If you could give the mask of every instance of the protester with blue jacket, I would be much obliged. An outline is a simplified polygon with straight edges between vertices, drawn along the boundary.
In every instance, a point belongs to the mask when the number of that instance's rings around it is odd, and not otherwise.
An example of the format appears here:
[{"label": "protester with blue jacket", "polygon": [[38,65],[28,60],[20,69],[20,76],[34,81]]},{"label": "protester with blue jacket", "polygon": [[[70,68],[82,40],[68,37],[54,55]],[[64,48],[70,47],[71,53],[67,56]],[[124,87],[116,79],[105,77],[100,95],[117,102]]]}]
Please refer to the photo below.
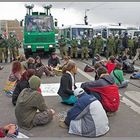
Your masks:
[{"label": "protester with blue jacket", "polygon": [[78,99],[74,106],[68,111],[67,116],[64,121],[61,120],[59,124],[61,128],[62,127],[66,127],[64,128],[69,127],[69,133],[72,134],[88,137],[95,137],[103,135],[109,131],[109,124],[108,119],[106,115],[105,111],[102,106],[100,102],[93,96],[86,94],[82,88],[76,88],[78,89],[74,90],[74,95],[77,96]]}]

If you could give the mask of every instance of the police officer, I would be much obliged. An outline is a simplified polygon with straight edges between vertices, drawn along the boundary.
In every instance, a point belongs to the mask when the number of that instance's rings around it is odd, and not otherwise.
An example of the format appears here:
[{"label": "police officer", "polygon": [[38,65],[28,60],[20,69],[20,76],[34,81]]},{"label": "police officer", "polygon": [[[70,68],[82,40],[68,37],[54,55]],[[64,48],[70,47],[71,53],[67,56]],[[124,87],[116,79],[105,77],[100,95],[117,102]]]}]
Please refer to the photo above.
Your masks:
[{"label": "police officer", "polygon": [[136,50],[138,47],[138,37],[136,36],[134,36],[133,39],[134,48],[132,50],[132,56],[135,56],[136,54]]},{"label": "police officer", "polygon": [[140,34],[138,37],[137,44],[138,46],[137,47],[136,54],[133,60],[133,65],[138,58],[140,54]]},{"label": "police officer", "polygon": [[110,33],[108,38],[107,41],[107,55],[108,53],[107,57],[112,56],[110,55],[114,55],[114,50],[115,46],[114,39],[112,33]]},{"label": "police officer", "polygon": [[101,54],[102,49],[104,44],[103,38],[102,38],[100,33],[98,33],[97,36],[97,38],[95,38],[95,54]]},{"label": "police officer", "polygon": [[125,31],[124,36],[122,39],[122,44],[125,49],[124,50],[123,54],[126,58],[127,57],[128,49],[129,51],[128,44],[128,33],[126,32]]},{"label": "police officer", "polygon": [[130,60],[132,57],[132,51],[134,47],[134,42],[132,38],[132,35],[130,33],[128,36],[128,43],[129,53],[130,57],[129,55]]},{"label": "police officer", "polygon": [[114,46],[114,50],[115,56],[119,56],[120,55],[119,48],[121,45],[121,41],[119,37],[119,34],[115,34],[115,38],[114,41],[115,45]]},{"label": "police officer", "polygon": [[94,60],[95,54],[95,41],[97,36],[95,35],[94,35],[91,41],[91,44],[90,45],[92,49],[92,65],[96,64],[95,63],[95,58]]},{"label": "police officer", "polygon": [[7,62],[6,55],[6,45],[5,47],[6,44],[3,36],[1,32],[0,35],[0,63],[2,63],[4,58],[5,62]]},{"label": "police officer", "polygon": [[67,43],[66,38],[65,40],[64,35],[61,35],[61,38],[58,40],[60,52],[62,58],[63,60],[64,56],[67,56],[67,46],[66,48]]},{"label": "police officer", "polygon": [[78,42],[75,36],[74,35],[71,41],[71,58],[75,56],[76,59],[78,56],[77,52],[78,50],[77,51],[78,43]]},{"label": "police officer", "polygon": [[10,53],[10,62],[17,60],[16,59],[16,40],[13,33],[11,32],[10,32],[8,40],[8,44]]},{"label": "police officer", "polygon": [[80,44],[81,44],[82,51],[81,56],[82,61],[84,59],[84,55],[87,61],[88,59],[88,50],[89,42],[86,35],[84,34],[83,38],[82,39]]}]

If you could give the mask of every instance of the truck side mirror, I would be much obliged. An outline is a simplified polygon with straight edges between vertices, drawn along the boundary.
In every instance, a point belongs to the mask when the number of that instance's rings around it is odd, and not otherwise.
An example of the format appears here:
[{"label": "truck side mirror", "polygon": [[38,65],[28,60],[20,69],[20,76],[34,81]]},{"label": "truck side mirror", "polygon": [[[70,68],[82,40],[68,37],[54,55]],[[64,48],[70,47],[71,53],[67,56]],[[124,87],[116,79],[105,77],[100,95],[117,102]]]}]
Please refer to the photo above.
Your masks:
[{"label": "truck side mirror", "polygon": [[55,21],[54,25],[55,23],[55,27],[57,27],[57,21]]},{"label": "truck side mirror", "polygon": [[23,24],[23,20],[20,21],[20,25],[22,28]]}]

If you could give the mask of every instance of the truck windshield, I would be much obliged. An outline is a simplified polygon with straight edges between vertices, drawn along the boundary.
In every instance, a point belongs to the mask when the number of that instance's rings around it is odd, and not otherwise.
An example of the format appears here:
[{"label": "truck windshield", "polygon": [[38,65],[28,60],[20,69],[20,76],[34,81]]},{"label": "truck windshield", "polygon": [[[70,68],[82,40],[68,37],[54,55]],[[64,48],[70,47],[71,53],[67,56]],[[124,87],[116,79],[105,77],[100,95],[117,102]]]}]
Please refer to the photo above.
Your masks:
[{"label": "truck windshield", "polygon": [[26,16],[25,25],[27,33],[28,32],[48,32],[53,30],[53,20],[51,16],[48,17],[44,16]]},{"label": "truck windshield", "polygon": [[93,36],[93,29],[91,28],[72,28],[72,37],[76,37],[78,39],[82,39],[82,38],[85,33],[90,40]]}]

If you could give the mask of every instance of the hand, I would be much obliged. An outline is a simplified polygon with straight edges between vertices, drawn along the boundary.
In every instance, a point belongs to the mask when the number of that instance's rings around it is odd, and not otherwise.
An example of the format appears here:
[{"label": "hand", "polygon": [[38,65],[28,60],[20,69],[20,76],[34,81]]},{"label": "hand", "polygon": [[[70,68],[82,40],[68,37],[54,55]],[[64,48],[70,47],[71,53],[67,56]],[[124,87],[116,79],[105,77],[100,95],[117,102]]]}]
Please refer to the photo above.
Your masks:
[{"label": "hand", "polygon": [[52,112],[52,115],[55,115],[55,111],[52,109],[49,110]]}]

